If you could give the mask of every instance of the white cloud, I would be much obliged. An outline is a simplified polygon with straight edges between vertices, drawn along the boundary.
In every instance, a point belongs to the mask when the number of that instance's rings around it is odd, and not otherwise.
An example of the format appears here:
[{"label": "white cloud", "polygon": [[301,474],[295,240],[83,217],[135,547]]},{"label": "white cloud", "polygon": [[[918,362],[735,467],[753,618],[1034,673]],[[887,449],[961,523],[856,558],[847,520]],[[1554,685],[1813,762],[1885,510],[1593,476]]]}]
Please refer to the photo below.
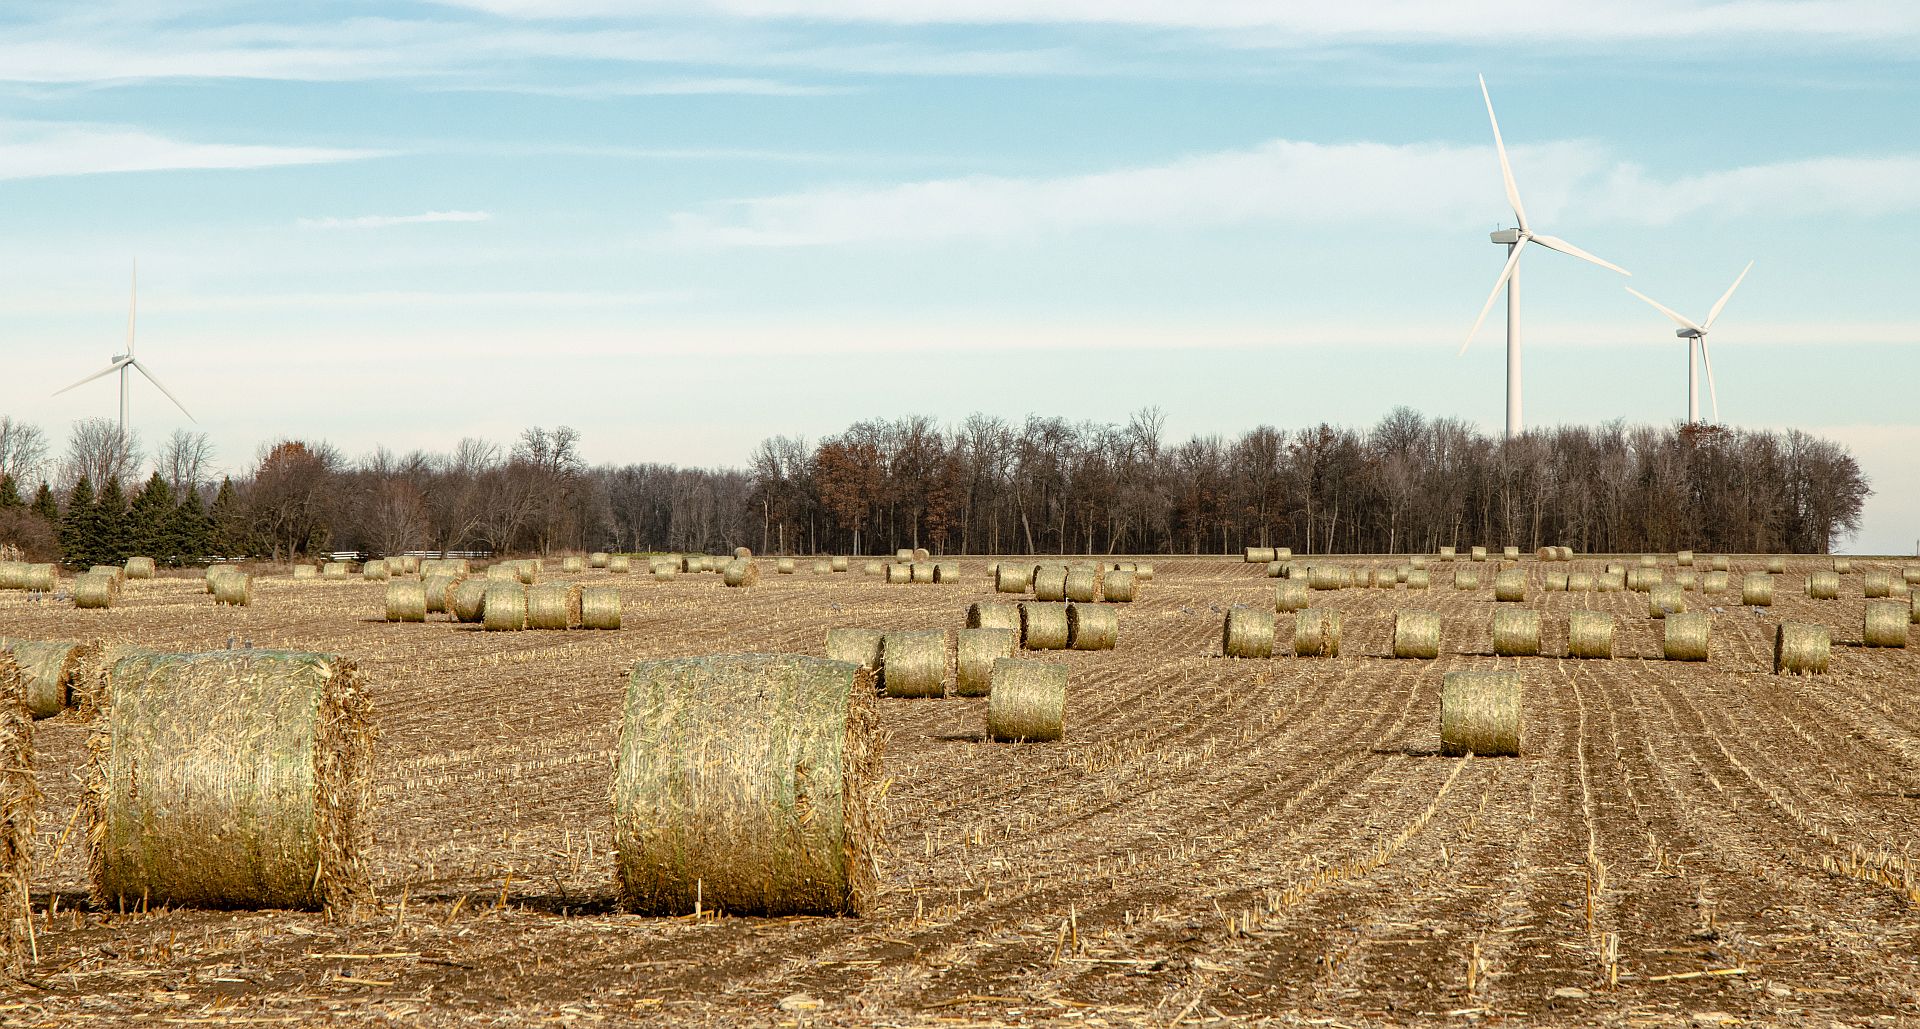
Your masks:
[{"label": "white cloud", "polygon": [[382,156],[380,151],[334,148],[204,143],[177,140],[131,128],[77,123],[0,121],[0,180],[122,172],[199,169],[252,169],[347,161]]},{"label": "white cloud", "polygon": [[399,225],[435,223],[467,223],[488,221],[492,219],[491,213],[486,211],[451,211],[431,211],[418,214],[397,216],[376,216],[301,218],[296,223],[303,228],[329,229],[342,228],[381,228]]}]

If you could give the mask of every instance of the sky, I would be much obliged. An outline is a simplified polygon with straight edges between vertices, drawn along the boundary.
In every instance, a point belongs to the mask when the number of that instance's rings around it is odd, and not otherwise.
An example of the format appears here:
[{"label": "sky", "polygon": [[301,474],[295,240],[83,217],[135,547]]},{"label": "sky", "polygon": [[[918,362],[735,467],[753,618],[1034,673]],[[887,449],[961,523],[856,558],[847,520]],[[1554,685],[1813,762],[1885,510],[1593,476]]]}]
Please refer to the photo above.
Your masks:
[{"label": "sky", "polygon": [[111,377],[53,397],[124,349],[132,265],[139,266],[137,354],[196,420],[135,379],[131,424],[150,445],[181,426],[209,433],[221,467],[246,469],[267,439],[327,439],[346,453],[449,449],[464,435],[507,441],[528,425],[574,425],[590,462],[740,465],[766,435],[826,436],[867,417],[1049,414],[1111,423],[1158,405],[1171,438],[1330,422],[1367,427],[1399,405],[1502,429],[1505,379],[1502,309],[1458,352],[1507,255],[1486,233],[1513,224],[1476,75],[1485,75],[1531,225],[1632,271],[1631,278],[1534,246],[1521,261],[1526,423],[1675,422],[1686,417],[1686,344],[1628,285],[1699,321],[1750,260],[1754,266],[1711,333],[1719,421],[1748,429],[1802,428],[1849,445],[1875,486],[1853,552],[1911,554],[1920,543],[1920,246],[1920,5],[1859,0],[1490,0],[1297,3],[1268,0],[451,0],[435,3],[7,2],[0,15],[0,411],[42,425],[58,450],[73,420],[117,412]]}]

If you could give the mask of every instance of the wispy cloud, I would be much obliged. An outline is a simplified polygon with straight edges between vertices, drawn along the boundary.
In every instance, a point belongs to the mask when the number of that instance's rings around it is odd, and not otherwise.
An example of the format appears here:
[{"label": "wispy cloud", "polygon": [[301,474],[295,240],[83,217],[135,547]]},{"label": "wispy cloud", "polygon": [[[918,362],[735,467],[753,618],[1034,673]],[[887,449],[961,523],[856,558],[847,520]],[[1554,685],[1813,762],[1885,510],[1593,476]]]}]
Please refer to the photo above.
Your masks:
[{"label": "wispy cloud", "polygon": [[585,99],[604,99],[653,96],[721,96],[809,97],[847,95],[858,91],[850,87],[811,85],[764,78],[720,77],[716,78],[690,78],[635,82],[611,82],[568,85],[542,84],[505,84],[480,87],[483,91]]},{"label": "wispy cloud", "polygon": [[369,229],[403,225],[437,223],[468,223],[490,221],[493,216],[489,211],[431,211],[418,214],[393,216],[379,215],[348,217],[302,218],[297,221],[299,227],[317,229]]},{"label": "wispy cloud", "polygon": [[124,172],[204,169],[252,169],[348,161],[384,156],[380,150],[190,142],[162,136],[134,128],[78,123],[0,121],[0,180]]}]

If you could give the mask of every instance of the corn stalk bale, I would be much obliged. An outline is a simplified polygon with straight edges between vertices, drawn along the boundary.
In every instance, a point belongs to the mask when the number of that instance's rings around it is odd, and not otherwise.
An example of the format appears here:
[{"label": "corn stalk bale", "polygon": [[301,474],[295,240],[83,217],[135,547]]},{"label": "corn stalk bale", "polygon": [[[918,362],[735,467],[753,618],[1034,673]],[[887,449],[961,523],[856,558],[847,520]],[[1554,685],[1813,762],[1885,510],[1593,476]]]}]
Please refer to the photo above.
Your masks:
[{"label": "corn stalk bale", "polygon": [[78,576],[74,581],[72,588],[73,603],[77,609],[106,609],[111,607],[117,598],[118,591],[111,576],[90,572]]},{"label": "corn stalk bale", "polygon": [[1870,599],[1888,597],[1891,590],[1891,572],[1887,570],[1869,569],[1864,572],[1863,579],[1863,597]]},{"label": "corn stalk bale", "polygon": [[1839,557],[1835,557],[1831,559],[1831,570],[1835,573],[1841,575],[1851,574],[1852,570],[1852,563],[1849,558]]},{"label": "corn stalk bale", "polygon": [[887,564],[878,560],[865,562],[862,567],[862,574],[869,576],[884,576],[886,571]]},{"label": "corn stalk bale", "polygon": [[934,562],[933,567],[933,582],[945,584],[960,581],[961,577],[961,566],[959,562]]},{"label": "corn stalk bale", "polygon": [[1628,590],[1636,592],[1648,592],[1656,586],[1664,583],[1664,576],[1660,569],[1635,566],[1626,572],[1626,585]]},{"label": "corn stalk bale", "polygon": [[1455,560],[1456,556],[1456,548],[1453,546],[1442,546],[1437,548],[1438,550],[1437,557],[1444,562],[1450,562]]},{"label": "corn stalk bale", "polygon": [[1001,563],[995,571],[995,588],[997,593],[1016,594],[1025,594],[1031,587],[1033,569],[1023,566],[1017,566],[1010,563]]},{"label": "corn stalk bale", "polygon": [[948,656],[947,636],[945,630],[888,631],[882,637],[879,674],[881,690],[887,697],[904,698],[938,698],[945,694]]},{"label": "corn stalk bale", "polygon": [[1445,756],[1520,756],[1523,733],[1521,676],[1517,673],[1502,671],[1462,671],[1447,673],[1443,678],[1440,718],[1441,751]]},{"label": "corn stalk bale", "polygon": [[1293,612],[1301,610],[1309,606],[1309,592],[1305,583],[1298,580],[1286,580],[1276,584],[1274,610],[1278,612]]},{"label": "corn stalk bale", "polygon": [[547,583],[534,586],[526,590],[526,628],[536,630],[567,630],[580,623],[581,586],[570,583]]},{"label": "corn stalk bale", "polygon": [[217,604],[236,606],[251,606],[253,577],[247,573],[236,571],[231,571],[226,574],[216,577],[213,581],[213,597]]},{"label": "corn stalk bale", "polygon": [[362,566],[362,575],[365,580],[376,581],[381,581],[391,578],[387,563],[384,559],[376,559],[364,562]]},{"label": "corn stalk bale", "polygon": [[1920,565],[1912,565],[1903,567],[1901,574],[1903,581],[1910,585],[1920,585]]},{"label": "corn stalk bale", "polygon": [[956,642],[956,673],[954,695],[969,697],[990,696],[994,664],[998,659],[1011,659],[1017,647],[1017,630],[1001,628],[970,628],[958,630]]},{"label": "corn stalk bale", "polygon": [[722,572],[723,583],[726,587],[737,588],[751,587],[758,583],[760,577],[759,564],[751,559],[735,558],[727,563]]},{"label": "corn stalk bale", "polygon": [[1253,563],[1264,564],[1272,562],[1277,559],[1274,548],[1268,547],[1247,547],[1244,553],[1244,559],[1246,563]]},{"label": "corn stalk bale", "polygon": [[1677,584],[1661,584],[1648,591],[1649,617],[1653,619],[1663,619],[1673,614],[1686,612],[1684,592]]},{"label": "corn stalk bale", "polygon": [[677,578],[680,571],[679,567],[671,563],[660,563],[653,566],[651,572],[651,576],[654,581],[671,581]]},{"label": "corn stalk bale", "polygon": [[155,561],[152,557],[138,556],[127,558],[124,568],[126,577],[130,579],[151,579],[155,577],[156,571]]},{"label": "corn stalk bale", "polygon": [[1154,566],[1150,563],[1136,563],[1133,570],[1138,581],[1143,583],[1153,581],[1154,573]]},{"label": "corn stalk bale", "polygon": [[1816,570],[1809,573],[1805,583],[1805,592],[1809,598],[1823,600],[1837,599],[1839,592],[1839,573],[1831,571]]},{"label": "corn stalk bale", "polygon": [[1729,574],[1724,571],[1710,571],[1701,577],[1701,592],[1710,594],[1726,592],[1729,586]]},{"label": "corn stalk bale", "polygon": [[567,556],[562,558],[562,573],[567,574],[580,574],[586,570],[586,563],[584,559],[578,556]]},{"label": "corn stalk bale", "polygon": [[1496,602],[1506,602],[1515,603],[1524,602],[1526,598],[1527,574],[1524,569],[1515,567],[1501,571],[1496,574],[1494,584],[1495,598]]},{"label": "corn stalk bale", "polygon": [[482,610],[482,623],[485,631],[521,631],[526,627],[527,605],[527,590],[521,583],[493,581],[487,585]]},{"label": "corn stalk bale", "polygon": [[1338,610],[1310,607],[1296,613],[1294,640],[1294,651],[1296,656],[1306,657],[1311,656],[1330,658],[1339,656],[1342,616]]},{"label": "corn stalk bale", "polygon": [[831,574],[832,569],[830,560],[826,559],[818,559],[813,562],[811,568],[812,574],[821,575]]},{"label": "corn stalk bale", "polygon": [[1101,596],[1104,601],[1110,603],[1133,603],[1137,596],[1137,573],[1132,571],[1114,571],[1106,574],[1101,584]]},{"label": "corn stalk bale", "polygon": [[914,559],[914,550],[910,548],[901,548],[896,550],[895,558],[896,562],[910,564]]},{"label": "corn stalk bale", "polygon": [[423,578],[421,582],[425,603],[425,613],[452,613],[452,591],[467,578],[456,574],[433,574]]},{"label": "corn stalk bale", "polygon": [[1595,587],[1595,576],[1589,572],[1571,571],[1566,573],[1565,586],[1567,592],[1592,592]]},{"label": "corn stalk bale", "polygon": [[419,580],[395,579],[388,582],[385,600],[385,617],[388,622],[425,622],[429,604],[425,583]]},{"label": "corn stalk bale", "polygon": [[911,565],[897,562],[891,562],[886,567],[885,579],[887,583],[894,584],[910,583],[912,579]]},{"label": "corn stalk bale", "polygon": [[8,655],[0,651],[0,974],[16,978],[25,974],[33,956],[34,943],[30,894],[32,832],[39,795],[34,774],[34,757],[26,678]]},{"label": "corn stalk bale", "polygon": [[1550,546],[1542,546],[1536,550],[1536,560],[1542,562],[1549,562],[1557,560],[1558,554],[1557,548]]},{"label": "corn stalk bale", "polygon": [[881,667],[881,650],[883,631],[875,629],[847,627],[829,629],[825,637],[825,655],[830,660],[851,663],[877,673]]},{"label": "corn stalk bale", "polygon": [[1697,574],[1691,571],[1676,572],[1672,583],[1684,591],[1697,591],[1699,583]]},{"label": "corn stalk bale", "polygon": [[450,591],[448,609],[457,621],[464,623],[477,623],[483,620],[485,594],[491,583],[483,577],[470,577],[454,585]]},{"label": "corn stalk bale", "polygon": [[333,655],[260,650],[200,654],[122,653],[106,668],[99,701],[103,731],[92,741],[82,806],[88,827],[91,893],[100,910],[141,904],[220,908],[319,908],[342,913],[372,899],[362,854],[368,840],[363,819],[372,796],[371,705],[351,662]]},{"label": "corn stalk bale", "polygon": [[1066,604],[1030,602],[1020,604],[1022,646],[1030,650],[1058,650],[1067,648],[1070,637]]},{"label": "corn stalk bale", "polygon": [[1771,557],[1767,559],[1765,570],[1771,574],[1784,574],[1786,571],[1786,563],[1784,557]]},{"label": "corn stalk bale", "polygon": [[1570,614],[1568,620],[1568,657],[1582,659],[1612,659],[1615,628],[1615,617],[1611,612],[1593,611],[1575,611]]},{"label": "corn stalk bale", "polygon": [[1470,560],[1474,562],[1484,562],[1487,558],[1487,548],[1483,546],[1473,546],[1470,551]]},{"label": "corn stalk bale", "polygon": [[578,587],[578,622],[580,627],[587,630],[619,630],[622,626],[622,601],[618,588],[611,586]]},{"label": "corn stalk bale", "polygon": [[1708,661],[1710,654],[1711,617],[1706,611],[1670,614],[1665,620],[1663,627],[1663,655],[1667,661]]},{"label": "corn stalk bale", "polygon": [[986,721],[988,736],[1000,742],[1053,742],[1063,738],[1068,675],[1067,666],[1000,657],[993,663]]},{"label": "corn stalk bale", "polygon": [[1229,658],[1269,658],[1273,656],[1277,621],[1275,613],[1241,605],[1232,605],[1225,614],[1222,634],[1222,655]]},{"label": "corn stalk bale", "polygon": [[1457,590],[1477,590],[1480,586],[1480,577],[1477,569],[1467,568],[1460,568],[1455,571],[1453,579],[1453,587]]},{"label": "corn stalk bale", "polygon": [[1502,549],[1502,558],[1506,560],[1517,560],[1520,555],[1517,546],[1504,546]]},{"label": "corn stalk bale", "polygon": [[1033,573],[1033,592],[1037,600],[1049,602],[1059,602],[1067,599],[1066,582],[1069,573],[1066,568],[1059,566],[1037,566]]},{"label": "corn stalk bale", "polygon": [[1015,632],[1017,643],[1021,629],[1020,606],[1013,603],[993,601],[981,601],[970,604],[966,617],[966,628],[1001,628]]},{"label": "corn stalk bale", "polygon": [[1406,584],[1408,590],[1426,590],[1430,588],[1431,580],[1429,571],[1424,568],[1413,568],[1407,573]]},{"label": "corn stalk bale", "polygon": [[1068,648],[1081,651],[1110,650],[1116,646],[1118,634],[1118,616],[1114,608],[1082,603],[1072,603],[1067,606],[1068,634]]},{"label": "corn stalk bale", "polygon": [[1567,592],[1570,573],[1562,571],[1551,571],[1544,573],[1542,588],[1544,592]]},{"label": "corn stalk bale", "polygon": [[1741,589],[1741,604],[1747,606],[1771,606],[1773,602],[1774,578],[1766,572],[1749,572],[1744,576]]},{"label": "corn stalk bale", "polygon": [[830,556],[829,563],[831,572],[836,573],[844,573],[849,571],[850,564],[849,557],[842,555]]},{"label": "corn stalk bale", "polygon": [[45,641],[0,637],[0,659],[11,658],[22,678],[25,703],[32,719],[52,717],[76,702],[75,694],[94,659],[96,648],[91,645],[73,642]]},{"label": "corn stalk bale", "polygon": [[630,555],[614,554],[609,556],[607,570],[610,574],[630,574],[632,566]]},{"label": "corn stalk bale", "polygon": [[935,565],[929,561],[916,561],[909,566],[911,583],[933,583],[935,579]]},{"label": "corn stalk bale", "polygon": [[1322,591],[1340,589],[1346,578],[1341,567],[1333,565],[1319,564],[1308,567],[1308,584],[1311,589]]},{"label": "corn stalk bale", "polygon": [[743,546],[734,548],[732,557],[735,559],[751,559],[753,554],[750,548]]},{"label": "corn stalk bale", "polygon": [[1608,572],[1595,578],[1596,590],[1600,592],[1620,592],[1625,590],[1625,581],[1626,577],[1624,572]]},{"label": "corn stalk bale", "polygon": [[1910,603],[1891,600],[1876,600],[1865,605],[1863,620],[1863,644],[1870,647],[1892,647],[1903,648],[1907,646],[1912,609]]},{"label": "corn stalk bale", "polygon": [[1515,608],[1496,608],[1492,614],[1491,633],[1494,654],[1501,656],[1538,656],[1540,652],[1541,621],[1539,612],[1531,609]]},{"label": "corn stalk bale", "polygon": [[1676,553],[1676,562],[1679,567],[1691,567],[1694,563],[1694,553],[1690,550],[1681,550]]},{"label": "corn stalk bale", "polygon": [[1774,671],[1776,675],[1787,674],[1800,675],[1823,674],[1829,669],[1831,643],[1829,629],[1824,625],[1787,621],[1783,621],[1777,625],[1774,652]]},{"label": "corn stalk bale", "polygon": [[1284,577],[1288,568],[1289,562],[1285,562],[1276,560],[1267,564],[1265,570],[1266,576],[1270,578],[1279,578]]},{"label": "corn stalk bale", "polygon": [[531,586],[537,583],[540,570],[540,561],[527,559],[516,562],[514,568],[518,580],[522,585]]},{"label": "corn stalk bale", "polygon": [[645,915],[685,915],[700,910],[759,916],[864,914],[879,891],[875,858],[882,834],[881,743],[870,672],[855,665],[803,656],[750,654],[637,662],[625,698],[611,793],[617,886],[622,907]]},{"label": "corn stalk bale", "polygon": [[781,557],[776,560],[776,565],[775,569],[777,574],[786,575],[796,574],[797,570],[797,563],[796,559],[789,557]]},{"label": "corn stalk bale", "polygon": [[1396,614],[1393,637],[1393,656],[1397,658],[1438,658],[1443,623],[1440,614],[1427,611],[1403,611]]}]

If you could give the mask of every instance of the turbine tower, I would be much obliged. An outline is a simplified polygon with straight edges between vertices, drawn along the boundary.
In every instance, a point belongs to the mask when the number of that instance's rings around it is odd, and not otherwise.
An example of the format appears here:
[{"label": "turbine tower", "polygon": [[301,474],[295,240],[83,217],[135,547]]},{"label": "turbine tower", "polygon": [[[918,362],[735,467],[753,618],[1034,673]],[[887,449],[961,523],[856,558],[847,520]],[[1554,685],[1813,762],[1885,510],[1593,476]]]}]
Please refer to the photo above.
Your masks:
[{"label": "turbine tower", "polygon": [[1698,383],[1698,365],[1704,362],[1715,424],[1719,421],[1717,409],[1717,390],[1714,383],[1707,337],[1712,325],[1753,266],[1753,260],[1746,267],[1712,308],[1703,323],[1696,323],[1628,286],[1627,291],[1665,314],[1677,324],[1676,336],[1688,340],[1688,424],[1699,424]]},{"label": "turbine tower", "polygon": [[1492,127],[1506,194],[1515,216],[1517,228],[1493,232],[1491,242],[1509,247],[1508,259],[1487,300],[1459,352],[1462,356],[1490,312],[1503,287],[1507,293],[1507,382],[1506,439],[1512,439],[1523,431],[1521,335],[1519,313],[1519,261],[1527,243],[1532,242],[1629,276],[1630,272],[1595,256],[1562,239],[1532,230],[1522,204],[1484,79],[1480,75],[1480,84]]},{"label": "turbine tower", "polygon": [[136,314],[137,310],[137,260],[133,269],[126,348],[125,354],[114,355],[108,367],[54,393],[56,396],[117,371],[119,375],[119,429],[122,439],[127,437],[129,418],[129,370],[136,370],[158,389],[192,421],[197,421],[184,406],[134,355]]}]

